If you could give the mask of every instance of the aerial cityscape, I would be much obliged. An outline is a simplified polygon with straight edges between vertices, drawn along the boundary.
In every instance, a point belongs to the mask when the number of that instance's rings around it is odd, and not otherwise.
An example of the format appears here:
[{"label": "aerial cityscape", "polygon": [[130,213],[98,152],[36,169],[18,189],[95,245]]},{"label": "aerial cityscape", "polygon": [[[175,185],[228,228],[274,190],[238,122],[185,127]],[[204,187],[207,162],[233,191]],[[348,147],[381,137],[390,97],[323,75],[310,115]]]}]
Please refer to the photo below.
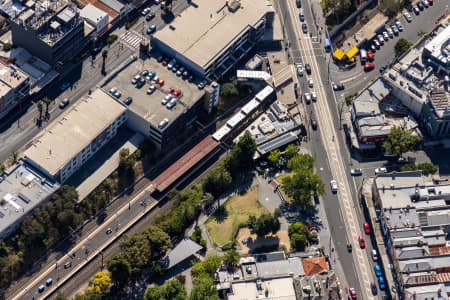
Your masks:
[{"label": "aerial cityscape", "polygon": [[450,300],[450,0],[5,0],[0,3],[0,299],[15,300],[55,299],[60,300],[142,299],[153,300],[351,299]]}]

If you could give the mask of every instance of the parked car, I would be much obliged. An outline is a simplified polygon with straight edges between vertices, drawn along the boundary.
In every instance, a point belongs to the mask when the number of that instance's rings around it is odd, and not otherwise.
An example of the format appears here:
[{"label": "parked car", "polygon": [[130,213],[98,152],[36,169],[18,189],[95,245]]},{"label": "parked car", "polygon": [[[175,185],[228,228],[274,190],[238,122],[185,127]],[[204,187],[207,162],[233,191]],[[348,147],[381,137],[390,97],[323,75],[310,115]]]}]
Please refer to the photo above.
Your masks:
[{"label": "parked car", "polygon": [[417,15],[421,14],[420,13],[420,9],[416,6],[414,7],[413,8],[413,12]]},{"label": "parked car", "polygon": [[426,0],[421,0],[422,3],[425,8],[428,8],[429,6],[429,2]]},{"label": "parked car", "polygon": [[351,175],[354,176],[358,176],[362,175],[362,169],[360,168],[354,168],[350,170]]},{"label": "parked car", "polygon": [[41,293],[45,290],[45,285],[40,285],[38,288],[38,292]]},{"label": "parked car", "polygon": [[65,262],[64,265],[64,269],[67,269],[71,267],[72,266],[72,262],[73,261],[69,260]]},{"label": "parked car", "polygon": [[398,20],[395,24],[399,31],[402,32],[404,28],[403,27],[402,23],[399,21]]},{"label": "parked car", "polygon": [[365,234],[370,235],[371,233],[371,231],[370,226],[368,222],[364,222],[363,226]]},{"label": "parked car", "polygon": [[64,98],[59,104],[59,108],[62,109],[64,109],[69,103],[70,102],[68,98]]},{"label": "parked car", "polygon": [[428,0],[429,5],[432,6],[434,4],[433,1],[434,0]]},{"label": "parked car", "polygon": [[371,257],[372,255],[372,260],[376,262],[377,260],[378,262],[378,255],[377,250],[373,249],[372,252]]},{"label": "parked car", "polygon": [[146,8],[141,11],[141,15],[143,16],[147,15],[150,11],[150,8],[148,7]]},{"label": "parked car", "polygon": [[317,122],[314,116],[311,116],[310,118],[311,126],[313,130],[316,130],[318,126]]},{"label": "parked car", "polygon": [[366,247],[365,242],[365,240],[363,236],[359,236],[358,238],[358,242],[361,249],[364,249]]},{"label": "parked car", "polygon": [[400,165],[401,164],[409,163],[409,158],[407,157],[400,156],[397,161]]},{"label": "parked car", "polygon": [[379,276],[378,279],[379,286],[381,290],[384,290],[385,288],[385,280],[383,276]]},{"label": "parked car", "polygon": [[345,89],[345,88],[344,84],[340,83],[333,83],[333,85],[332,86],[334,91],[340,91]]},{"label": "parked car", "polygon": [[172,109],[176,104],[177,103],[177,99],[175,98],[173,98],[173,99],[169,101],[170,102],[166,104],[166,108],[168,109]]},{"label": "parked car", "polygon": [[368,72],[374,69],[375,68],[375,64],[373,63],[366,63],[364,66],[364,71]]},{"label": "parked car", "polygon": [[349,294],[351,299],[353,300],[357,299],[357,295],[356,290],[352,287],[350,287],[349,290]]},{"label": "parked car", "polygon": [[133,101],[132,97],[128,97],[123,100],[124,104],[129,105],[133,102]]},{"label": "parked car", "polygon": [[310,75],[312,71],[310,64],[306,63],[308,64],[305,64],[305,69],[308,75]]},{"label": "parked car", "polygon": [[405,18],[408,23],[412,22],[412,18],[410,14],[407,12],[405,12],[404,15]]},{"label": "parked car", "polygon": [[313,84],[313,79],[311,78],[309,79],[308,80],[308,86],[311,88],[313,88],[314,82]]},{"label": "parked car", "polygon": [[159,123],[158,127],[161,129],[162,129],[168,124],[169,120],[166,118],[164,119]]},{"label": "parked car", "polygon": [[303,22],[305,21],[305,17],[303,12],[302,10],[299,14],[300,21]]},{"label": "parked car", "polygon": [[382,35],[383,33],[383,39],[386,41],[390,40],[389,39],[389,33],[388,35],[387,31],[383,31]]},{"label": "parked car", "polygon": [[368,50],[367,53],[368,60],[372,62],[374,59],[374,55],[372,51],[370,50]]},{"label": "parked car", "polygon": [[332,180],[330,182],[331,190],[334,194],[335,193],[338,191],[338,186],[336,180]]},{"label": "parked car", "polygon": [[166,105],[172,98],[172,95],[171,94],[167,94],[162,100],[161,103],[162,105]]},{"label": "parked car", "polygon": [[52,285],[53,281],[53,279],[52,278],[48,278],[46,281],[46,285],[48,286]]},{"label": "parked car", "polygon": [[380,167],[375,169],[375,173],[376,175],[381,174],[387,173],[387,168],[383,167]]},{"label": "parked car", "polygon": [[147,90],[147,94],[150,95],[156,90],[156,87],[153,85],[151,85]]},{"label": "parked car", "polygon": [[347,243],[347,250],[348,252],[352,252],[352,244],[351,243]]},{"label": "parked car", "polygon": [[180,89],[175,89],[177,90],[173,91],[172,95],[175,97],[180,97],[178,96],[182,95],[182,90]]},{"label": "parked car", "polygon": [[167,64],[167,68],[170,69],[172,69],[177,63],[178,62],[174,59],[173,59]]},{"label": "parked car", "polygon": [[394,34],[394,35],[398,35],[399,33],[399,31],[396,25],[395,24],[391,26],[392,30]]},{"label": "parked car", "polygon": [[377,38],[378,40],[381,45],[384,45],[384,40],[383,35],[379,34],[378,33]]},{"label": "parked car", "polygon": [[388,34],[389,38],[393,38],[394,36],[394,34],[392,28],[388,27],[387,29],[386,27],[386,30]]},{"label": "parked car", "polygon": [[109,226],[105,232],[107,236],[108,235],[112,233],[113,232],[111,228]]},{"label": "parked car", "polygon": [[312,91],[311,93],[312,101],[316,102],[317,100],[317,95],[315,91]]},{"label": "parked car", "polygon": [[381,46],[378,40],[374,39],[373,43],[377,49],[380,49],[380,45]]}]

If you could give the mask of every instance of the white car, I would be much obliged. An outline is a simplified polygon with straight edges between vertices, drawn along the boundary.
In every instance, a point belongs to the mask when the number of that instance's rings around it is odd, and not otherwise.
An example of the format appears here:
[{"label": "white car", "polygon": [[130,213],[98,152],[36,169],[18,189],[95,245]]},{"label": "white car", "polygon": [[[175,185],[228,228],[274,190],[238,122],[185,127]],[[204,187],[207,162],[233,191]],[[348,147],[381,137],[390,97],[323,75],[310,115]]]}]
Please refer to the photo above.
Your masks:
[{"label": "white car", "polygon": [[310,93],[305,93],[304,96],[305,101],[308,105],[311,101],[311,97]]},{"label": "white car", "polygon": [[314,84],[312,79],[309,79],[308,81],[308,85],[311,89],[312,88]]},{"label": "white car", "polygon": [[402,23],[399,21],[398,20],[395,24],[400,32],[402,32],[404,28],[403,27]]},{"label": "white car", "polygon": [[387,173],[387,169],[384,167],[379,167],[381,168],[376,168],[375,170],[375,174],[382,174]]},{"label": "white car", "polygon": [[384,39],[382,35],[380,34],[377,35],[378,40],[381,45],[384,45]]},{"label": "white car", "polygon": [[312,91],[311,94],[312,99],[315,103],[317,100],[317,95],[315,91]]},{"label": "white car", "polygon": [[389,37],[392,38],[394,37],[394,34],[392,29],[388,27],[387,30],[386,28]]},{"label": "white car", "polygon": [[301,63],[297,63],[296,66],[298,76],[303,76],[304,72],[303,65]]},{"label": "white car", "polygon": [[330,182],[331,190],[334,194],[335,193],[338,191],[338,186],[336,181],[335,180],[331,180]]},{"label": "white car", "polygon": [[406,13],[405,11],[404,16],[407,22],[412,22],[412,18],[410,14],[407,12]]},{"label": "white car", "polygon": [[385,41],[388,41],[389,40],[389,36],[387,32],[385,30],[383,33],[383,37]]}]

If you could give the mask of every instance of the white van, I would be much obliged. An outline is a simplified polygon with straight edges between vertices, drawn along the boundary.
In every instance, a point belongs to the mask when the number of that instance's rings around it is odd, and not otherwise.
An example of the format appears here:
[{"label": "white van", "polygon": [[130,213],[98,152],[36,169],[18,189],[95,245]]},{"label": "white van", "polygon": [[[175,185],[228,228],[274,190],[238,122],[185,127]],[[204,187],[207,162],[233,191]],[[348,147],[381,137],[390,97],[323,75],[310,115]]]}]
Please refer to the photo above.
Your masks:
[{"label": "white van", "polygon": [[364,49],[360,49],[360,58],[362,63],[365,63],[367,60],[367,51]]},{"label": "white van", "polygon": [[373,261],[377,261],[378,259],[378,254],[376,250],[374,250],[376,249],[372,250],[372,255],[371,253]]}]

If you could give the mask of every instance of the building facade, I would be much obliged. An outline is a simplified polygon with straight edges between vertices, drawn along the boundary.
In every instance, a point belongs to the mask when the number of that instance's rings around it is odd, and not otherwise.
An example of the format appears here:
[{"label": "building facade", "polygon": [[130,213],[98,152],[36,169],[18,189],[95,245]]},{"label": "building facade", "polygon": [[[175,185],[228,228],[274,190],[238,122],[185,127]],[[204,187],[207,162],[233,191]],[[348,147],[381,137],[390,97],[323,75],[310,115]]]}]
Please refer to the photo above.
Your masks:
[{"label": "building facade", "polygon": [[12,41],[15,46],[23,47],[32,54],[37,57],[52,65],[60,65],[60,66],[74,57],[79,53],[83,45],[84,37],[84,19],[80,17],[79,10],[73,5],[57,1],[59,2],[43,3],[37,2],[31,5],[14,17],[10,19],[10,23],[12,35]]},{"label": "building facade", "polygon": [[57,120],[49,126],[44,134],[35,141],[25,152],[25,160],[30,164],[35,167],[48,176],[61,183],[65,181],[78,170],[101,148],[116,135],[117,131],[126,121],[128,117],[126,107],[99,89],[84,99],[69,111],[59,120]]},{"label": "building facade", "polygon": [[29,96],[30,86],[30,81],[29,76],[16,67],[12,65],[7,65],[0,62],[0,119],[6,116],[9,112],[20,104],[25,98]]},{"label": "building facade", "polygon": [[435,138],[439,138],[446,137],[450,136],[450,95],[446,92],[441,89],[439,90],[434,90],[430,92],[429,100],[423,106],[421,116],[421,121],[426,131],[431,137]]}]

